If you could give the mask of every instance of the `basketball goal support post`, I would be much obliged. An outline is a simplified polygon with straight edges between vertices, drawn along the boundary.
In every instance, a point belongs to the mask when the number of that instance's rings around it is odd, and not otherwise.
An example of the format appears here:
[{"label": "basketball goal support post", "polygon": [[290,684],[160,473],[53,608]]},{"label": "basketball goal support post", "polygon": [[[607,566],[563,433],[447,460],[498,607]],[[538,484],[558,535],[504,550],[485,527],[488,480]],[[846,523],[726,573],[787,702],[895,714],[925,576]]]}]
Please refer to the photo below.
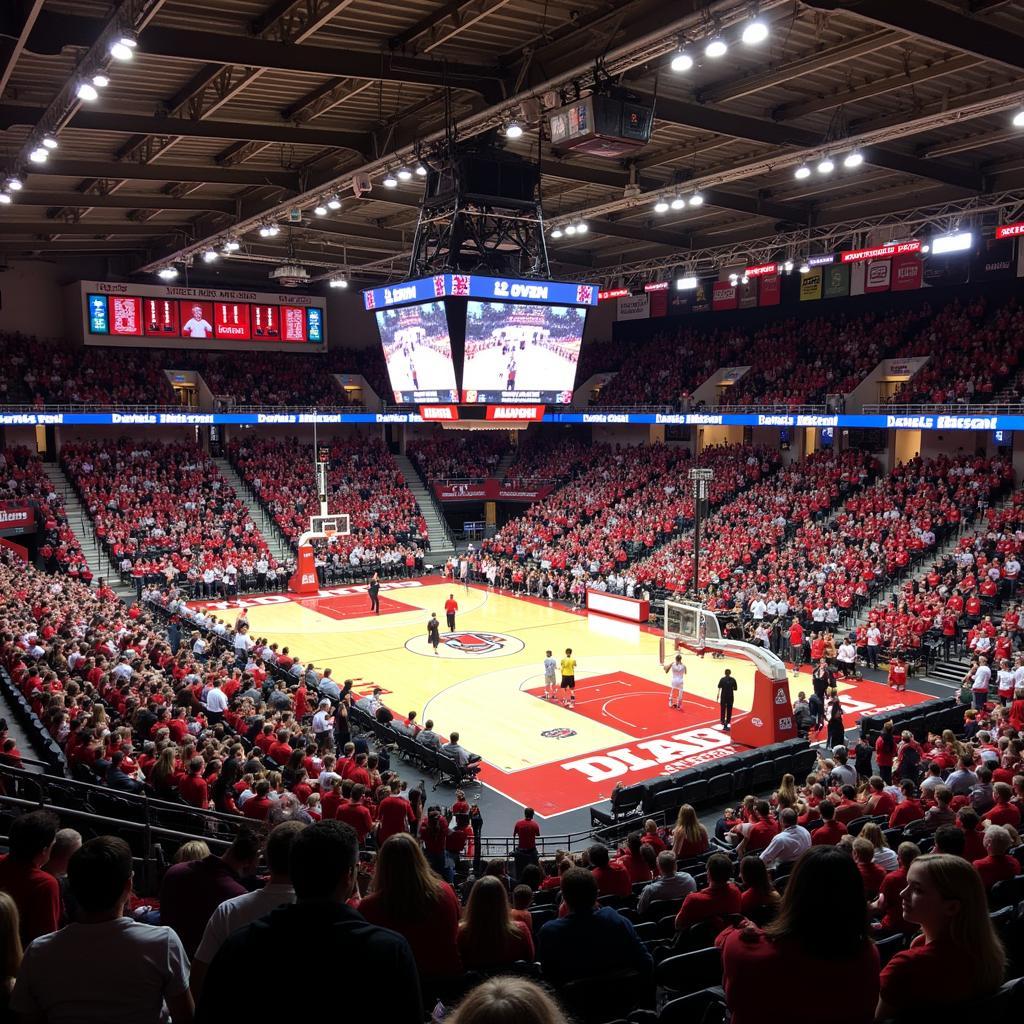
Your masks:
[{"label": "basketball goal support post", "polygon": [[759,747],[797,737],[789,686],[789,678],[784,662],[770,650],[724,636],[717,615],[698,602],[666,600],[665,605],[664,634],[661,655],[664,662],[666,652],[682,645],[697,652],[718,651],[752,663],[754,668],[752,685],[740,679],[739,703],[749,705],[749,712],[733,718],[731,736],[735,741],[751,747]]}]

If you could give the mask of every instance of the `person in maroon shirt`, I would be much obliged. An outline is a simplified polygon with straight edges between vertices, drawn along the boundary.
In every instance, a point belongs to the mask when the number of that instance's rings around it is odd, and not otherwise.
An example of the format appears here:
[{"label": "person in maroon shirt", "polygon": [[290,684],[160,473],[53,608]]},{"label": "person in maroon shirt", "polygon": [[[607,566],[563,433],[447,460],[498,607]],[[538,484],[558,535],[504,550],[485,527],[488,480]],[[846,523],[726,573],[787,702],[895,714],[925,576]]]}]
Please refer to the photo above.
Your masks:
[{"label": "person in maroon shirt", "polygon": [[289,734],[288,730],[281,729],[277,733],[275,742],[271,744],[265,754],[275,761],[277,765],[284,767],[289,761],[294,750],[288,742]]},{"label": "person in maroon shirt", "polygon": [[973,865],[980,875],[986,890],[990,891],[997,882],[1016,877],[1022,872],[1019,861],[1008,853],[1013,843],[1009,831],[1002,826],[992,825],[985,830],[983,840],[987,856],[974,861]]},{"label": "person in maroon shirt", "polygon": [[829,800],[825,800],[819,805],[818,810],[823,823],[812,834],[812,846],[827,845],[836,845],[842,836],[847,834],[847,829],[845,825],[835,820],[836,806]]},{"label": "person in maroon shirt", "polygon": [[954,1005],[993,993],[1003,981],[1007,955],[991,923],[985,891],[979,874],[962,858],[945,854],[928,854],[917,858],[909,868],[907,885],[902,895],[903,917],[908,923],[920,926],[922,931],[908,950],[896,954],[881,972],[879,1001],[876,1014],[878,1020],[911,1016],[915,1019],[942,1019]]},{"label": "person in maroon shirt", "polygon": [[906,825],[913,821],[924,819],[925,811],[920,801],[917,797],[917,790],[915,784],[908,779],[901,783],[900,787],[904,797],[890,815],[888,827],[893,828]]},{"label": "person in maroon shirt", "polygon": [[459,904],[452,887],[433,873],[416,839],[410,834],[399,833],[390,837],[380,848],[369,893],[360,903],[359,912],[367,921],[403,935],[409,943],[423,980],[450,977],[462,972],[458,946]]},{"label": "person in maroon shirt", "polygon": [[996,782],[992,788],[992,793],[995,800],[995,805],[982,815],[983,820],[989,821],[996,825],[1009,825],[1019,830],[1021,822],[1021,810],[1011,802],[1013,795],[1012,785],[1002,782]]},{"label": "person in maroon shirt", "polygon": [[912,933],[916,931],[916,925],[908,924],[903,918],[901,894],[906,887],[908,868],[920,854],[918,846],[912,842],[904,842],[899,845],[897,852],[899,867],[885,876],[881,884],[879,896],[871,905],[872,912],[882,915],[875,927],[883,932],[901,932]]},{"label": "person in maroon shirt", "polygon": [[524,807],[523,817],[514,824],[513,835],[517,845],[514,855],[515,877],[519,878],[523,869],[527,864],[538,863],[539,859],[537,848],[537,840],[540,835],[540,826],[534,819],[535,810],[531,807]]},{"label": "person in maroon shirt", "polygon": [[202,757],[197,755],[190,760],[188,773],[179,780],[178,788],[183,800],[194,807],[206,809],[209,804],[208,785],[203,776],[204,762]]},{"label": "person in maroon shirt", "polygon": [[9,827],[8,847],[10,852],[0,863],[0,888],[11,896],[17,906],[22,944],[26,946],[37,937],[57,930],[61,916],[60,884],[56,878],[41,869],[48,859],[60,824],[57,816],[47,811],[34,811],[16,817]]},{"label": "person in maroon shirt", "polygon": [[676,917],[675,926],[677,931],[689,928],[707,920],[716,931],[724,926],[726,917],[740,913],[741,895],[739,888],[732,882],[733,863],[726,855],[715,853],[707,861],[708,886],[704,889],[687,895]]},{"label": "person in maroon shirt", "polygon": [[599,895],[631,896],[632,891],[632,883],[628,872],[620,865],[616,863],[611,863],[608,849],[604,845],[596,844],[588,848],[588,857],[592,872],[597,883]]},{"label": "person in maroon shirt", "polygon": [[614,862],[626,870],[632,884],[652,881],[653,873],[650,865],[643,855],[643,844],[640,832],[632,832],[627,838],[627,846],[625,851],[615,858]]},{"label": "person in maroon shirt", "polygon": [[[776,919],[762,930],[751,926],[726,928],[715,941],[722,953],[723,985],[733,1024],[757,1024],[774,1016],[766,1004],[767,993],[773,992],[780,978],[827,978],[830,991],[841,998],[832,999],[825,1017],[833,1024],[862,1024],[872,1019],[878,992],[879,957],[867,925],[863,891],[859,874],[847,853],[832,847],[818,847],[807,851],[798,860],[789,879]],[[822,1018],[822,1006],[814,999],[789,999],[782,1017],[790,1024],[817,1024]],[[828,936],[821,935],[823,893],[828,893]]]},{"label": "person in maroon shirt", "polygon": [[254,795],[242,804],[241,812],[244,817],[255,820],[266,821],[273,806],[273,801],[268,797],[271,788],[269,780],[262,779],[255,784]]},{"label": "person in maroon shirt", "polygon": [[886,874],[885,869],[872,861],[875,851],[873,844],[867,839],[859,837],[854,840],[853,847],[854,860],[863,882],[865,896],[870,901],[876,899],[879,893]]},{"label": "person in maroon shirt", "polygon": [[964,832],[964,856],[967,860],[972,862],[987,856],[983,841],[984,831],[976,811],[969,807],[963,807],[957,814],[956,824]]},{"label": "person in maroon shirt", "polygon": [[378,817],[379,823],[377,835],[377,842],[378,846],[382,845],[391,835],[407,831],[416,825],[415,816],[411,805],[407,799],[401,796],[401,783],[397,778],[392,780],[389,786],[389,795],[382,800],[378,807]]},{"label": "person in maroon shirt", "polygon": [[840,789],[841,799],[835,809],[835,820],[846,826],[866,813],[865,806],[856,800],[856,789],[851,785],[845,785]]},{"label": "person in maroon shirt", "polygon": [[778,822],[772,817],[770,803],[766,800],[758,800],[755,804],[755,819],[749,827],[743,827],[743,837],[737,849],[737,853],[741,857],[749,853],[756,853],[766,848],[779,830]]},{"label": "person in maroon shirt", "polygon": [[347,824],[354,829],[361,847],[365,845],[366,838],[373,826],[373,818],[369,808],[364,801],[365,788],[361,783],[353,786],[350,801],[341,804],[335,813],[335,818]]}]

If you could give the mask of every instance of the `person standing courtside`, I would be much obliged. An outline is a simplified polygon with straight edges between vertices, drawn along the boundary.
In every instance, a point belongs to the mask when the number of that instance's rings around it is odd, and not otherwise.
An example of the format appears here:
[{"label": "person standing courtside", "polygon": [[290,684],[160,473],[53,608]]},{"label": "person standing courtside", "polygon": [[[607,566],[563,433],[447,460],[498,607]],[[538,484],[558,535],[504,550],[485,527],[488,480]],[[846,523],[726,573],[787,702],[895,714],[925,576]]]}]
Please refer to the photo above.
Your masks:
[{"label": "person standing courtside", "polygon": [[556,675],[557,663],[553,656],[553,652],[548,649],[543,663],[545,688],[544,695],[544,699],[554,700],[556,696],[557,682]]},{"label": "person standing courtside", "polygon": [[438,648],[440,643],[439,628],[439,621],[434,611],[427,625],[428,643],[433,647],[435,656],[438,654]]},{"label": "person standing courtside", "polygon": [[561,687],[563,694],[561,703],[565,706],[575,707],[575,676],[576,662],[571,648],[566,648],[565,656],[561,661]]},{"label": "person standing courtside", "polygon": [[380,587],[379,574],[375,572],[372,577],[368,589],[371,605],[371,611],[375,614],[380,615],[380,604],[379,597]]},{"label": "person standing courtside", "polygon": [[671,673],[670,688],[668,707],[682,711],[683,690],[686,672],[686,667],[683,662],[681,653],[677,653],[674,662],[663,666],[666,674]]},{"label": "person standing courtside", "polygon": [[720,723],[723,731],[730,731],[735,696],[738,686],[736,679],[732,675],[731,670],[726,668],[723,675],[718,682],[720,709]]},{"label": "person standing courtside", "polygon": [[454,597],[454,595],[450,593],[448,598],[445,603],[446,620],[449,632],[456,630],[456,614],[458,610],[458,604]]}]

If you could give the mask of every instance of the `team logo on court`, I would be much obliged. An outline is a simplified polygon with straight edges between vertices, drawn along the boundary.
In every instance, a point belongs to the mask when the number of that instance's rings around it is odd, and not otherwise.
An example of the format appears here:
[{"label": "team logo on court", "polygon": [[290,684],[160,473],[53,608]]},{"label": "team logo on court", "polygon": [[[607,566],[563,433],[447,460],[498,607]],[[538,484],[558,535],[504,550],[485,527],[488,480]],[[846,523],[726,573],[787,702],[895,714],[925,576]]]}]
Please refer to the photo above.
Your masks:
[{"label": "team logo on court", "polygon": [[[471,657],[476,658],[490,658],[508,656],[522,651],[525,646],[524,642],[515,636],[487,631],[456,631],[448,633],[441,633],[438,655],[443,658]],[[414,637],[405,643],[406,649],[413,653],[434,656],[434,650],[423,633]]]},{"label": "team logo on court", "polygon": [[569,738],[578,734],[575,730],[565,727],[548,729],[541,732],[541,736],[545,738],[551,738],[558,739]]}]

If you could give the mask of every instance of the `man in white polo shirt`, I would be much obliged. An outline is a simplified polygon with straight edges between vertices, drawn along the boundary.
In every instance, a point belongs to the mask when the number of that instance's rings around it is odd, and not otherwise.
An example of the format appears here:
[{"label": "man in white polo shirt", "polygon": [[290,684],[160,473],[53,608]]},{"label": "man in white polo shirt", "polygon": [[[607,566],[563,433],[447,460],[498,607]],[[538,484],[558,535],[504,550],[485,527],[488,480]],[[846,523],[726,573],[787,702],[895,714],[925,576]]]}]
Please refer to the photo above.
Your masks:
[{"label": "man in white polo shirt", "polygon": [[987,658],[983,655],[979,660],[979,664],[975,670],[972,682],[972,695],[973,707],[977,710],[983,710],[988,696],[991,674],[991,670],[987,663]]},{"label": "man in white polo shirt", "polygon": [[219,678],[215,678],[206,696],[205,704],[209,725],[214,726],[223,721],[224,712],[228,709],[229,703],[228,699],[221,688],[221,682]]}]

